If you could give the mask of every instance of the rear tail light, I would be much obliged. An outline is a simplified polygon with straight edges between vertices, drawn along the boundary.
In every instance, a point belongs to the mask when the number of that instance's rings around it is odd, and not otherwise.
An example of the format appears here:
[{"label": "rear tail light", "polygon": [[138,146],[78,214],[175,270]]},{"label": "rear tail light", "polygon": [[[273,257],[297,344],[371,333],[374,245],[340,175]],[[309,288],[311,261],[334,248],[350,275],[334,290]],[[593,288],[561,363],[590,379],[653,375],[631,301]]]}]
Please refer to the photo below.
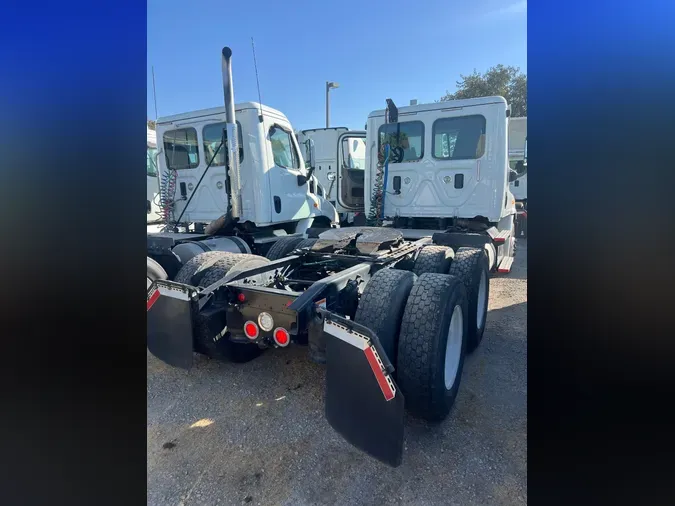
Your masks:
[{"label": "rear tail light", "polygon": [[278,346],[283,347],[287,347],[290,342],[290,337],[289,332],[280,327],[275,329],[273,336],[274,341]]},{"label": "rear tail light", "polygon": [[257,338],[259,334],[259,330],[257,325],[253,322],[251,321],[247,321],[244,325],[244,332],[247,338],[253,340]]},{"label": "rear tail light", "polygon": [[237,300],[242,303],[246,301],[246,297],[244,293],[239,293],[237,296]]}]

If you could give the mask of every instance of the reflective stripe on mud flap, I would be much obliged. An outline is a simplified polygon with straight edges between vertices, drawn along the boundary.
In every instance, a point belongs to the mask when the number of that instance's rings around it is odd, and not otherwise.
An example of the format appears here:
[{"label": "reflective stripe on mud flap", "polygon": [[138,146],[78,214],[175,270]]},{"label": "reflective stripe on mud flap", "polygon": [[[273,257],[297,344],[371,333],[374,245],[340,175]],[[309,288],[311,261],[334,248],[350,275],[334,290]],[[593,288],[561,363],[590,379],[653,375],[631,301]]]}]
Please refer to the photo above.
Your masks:
[{"label": "reflective stripe on mud flap", "polygon": [[181,300],[188,301],[189,297],[188,293],[178,290],[163,286],[159,287],[155,284],[151,288],[148,292],[147,297],[147,313],[155,303],[159,299],[160,295],[167,296]]},{"label": "reflective stripe on mud flap", "polygon": [[393,400],[396,394],[396,389],[393,382],[387,373],[385,375],[384,366],[375,348],[371,343],[369,338],[355,331],[352,331],[341,325],[327,319],[324,322],[324,331],[353,346],[363,351],[381,390],[384,396],[387,401]]}]

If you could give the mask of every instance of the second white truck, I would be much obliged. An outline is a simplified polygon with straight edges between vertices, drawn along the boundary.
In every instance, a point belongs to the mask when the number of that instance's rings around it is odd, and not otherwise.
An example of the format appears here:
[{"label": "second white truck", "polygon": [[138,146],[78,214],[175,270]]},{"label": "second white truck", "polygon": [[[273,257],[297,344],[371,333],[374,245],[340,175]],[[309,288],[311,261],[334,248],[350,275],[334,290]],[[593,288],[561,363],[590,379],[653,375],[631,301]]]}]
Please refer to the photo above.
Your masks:
[{"label": "second white truck", "polygon": [[[366,153],[365,136],[353,136],[351,131],[344,127],[331,127],[298,131],[297,138],[308,159],[309,139],[314,142],[316,157],[316,166],[315,175],[324,189],[326,198],[335,206],[339,214],[342,225],[365,225],[365,217],[363,213],[365,201],[364,186],[364,177],[366,166],[365,157]],[[346,170],[338,172],[338,152],[341,152],[341,163],[346,164]]]},{"label": "second white truck", "polygon": [[517,211],[516,224],[516,237],[527,238],[527,147],[527,117],[518,117],[509,119],[509,164],[512,171],[510,190],[513,194],[516,200]]},{"label": "second white truck", "polygon": [[[491,267],[507,273],[510,269],[510,261],[500,264],[502,258],[512,258],[517,221],[521,221],[522,211],[512,190],[522,188],[520,181],[524,176],[523,154],[526,138],[526,118],[510,118],[506,101],[501,97],[484,97],[434,104],[415,104],[398,109],[391,100],[387,110],[375,111],[369,115],[366,131],[350,131],[344,128],[307,130],[303,132],[301,138],[311,138],[324,163],[322,173],[328,187],[327,193],[341,212],[369,219],[369,224],[388,225],[401,230],[406,238],[413,239],[440,232],[494,230],[509,237],[507,255],[491,255]],[[363,146],[366,152],[354,162],[354,155],[344,146]],[[343,220],[343,226],[352,223]]]}]

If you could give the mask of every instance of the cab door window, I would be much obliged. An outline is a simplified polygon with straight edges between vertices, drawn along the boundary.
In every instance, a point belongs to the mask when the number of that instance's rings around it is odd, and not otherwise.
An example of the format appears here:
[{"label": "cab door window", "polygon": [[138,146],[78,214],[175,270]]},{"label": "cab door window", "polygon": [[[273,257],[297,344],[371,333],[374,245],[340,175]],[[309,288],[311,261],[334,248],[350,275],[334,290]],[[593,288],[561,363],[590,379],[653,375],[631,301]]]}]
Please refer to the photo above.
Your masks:
[{"label": "cab door window", "polygon": [[197,131],[193,128],[184,128],[165,132],[163,136],[164,149],[167,167],[174,170],[193,169],[199,166],[199,155],[197,135]]},{"label": "cab door window", "polygon": [[299,157],[292,142],[291,136],[291,132],[285,130],[276,125],[271,127],[269,135],[274,159],[275,165],[286,168],[300,168],[299,161]]}]

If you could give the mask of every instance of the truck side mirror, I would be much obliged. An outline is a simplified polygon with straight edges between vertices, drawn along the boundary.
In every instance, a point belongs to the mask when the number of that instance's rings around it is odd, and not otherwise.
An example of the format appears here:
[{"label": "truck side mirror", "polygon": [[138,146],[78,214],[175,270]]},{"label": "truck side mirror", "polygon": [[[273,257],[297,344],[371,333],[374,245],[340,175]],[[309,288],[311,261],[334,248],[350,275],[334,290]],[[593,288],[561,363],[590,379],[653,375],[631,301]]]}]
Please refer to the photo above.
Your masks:
[{"label": "truck side mirror", "polygon": [[516,180],[526,172],[526,164],[524,160],[519,160],[516,164],[514,169],[509,168],[509,182],[512,182]]},{"label": "truck side mirror", "polygon": [[297,178],[298,182],[298,186],[304,186],[308,180],[312,178],[315,168],[315,148],[313,139],[309,139],[306,141],[306,151],[309,157],[309,167],[306,175],[298,175]]},{"label": "truck side mirror", "polygon": [[315,167],[316,154],[315,153],[315,145],[313,139],[308,139],[308,150],[309,162],[310,170],[313,171]]}]

